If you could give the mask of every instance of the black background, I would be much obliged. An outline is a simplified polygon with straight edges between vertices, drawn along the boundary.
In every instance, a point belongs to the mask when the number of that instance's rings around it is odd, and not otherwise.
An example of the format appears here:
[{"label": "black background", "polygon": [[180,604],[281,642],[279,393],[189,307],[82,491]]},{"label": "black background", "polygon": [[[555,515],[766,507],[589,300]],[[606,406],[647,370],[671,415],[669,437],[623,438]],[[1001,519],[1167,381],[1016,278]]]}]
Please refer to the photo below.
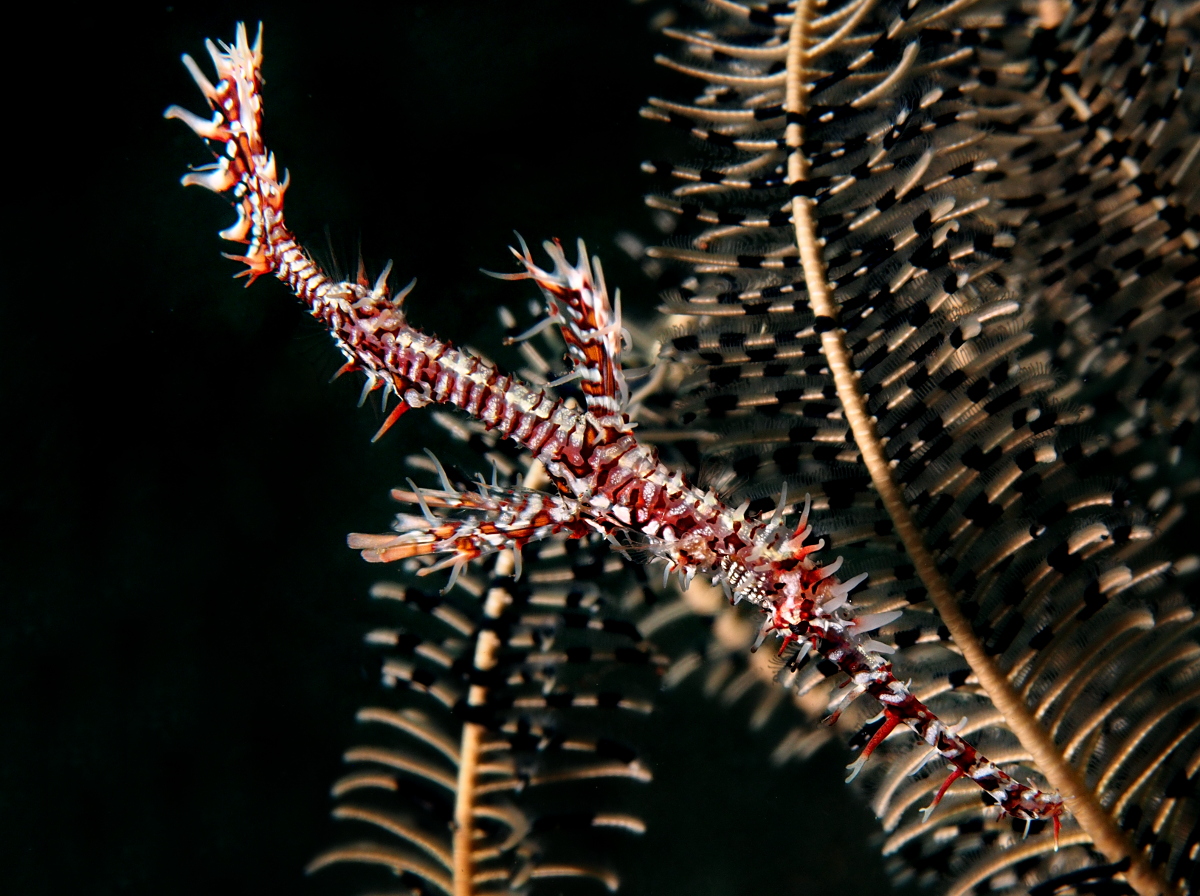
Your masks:
[{"label": "black background", "polygon": [[[361,250],[373,272],[393,257],[398,281],[420,278],[408,307],[415,324],[504,358],[493,308],[525,294],[476,271],[507,268],[510,235],[585,237],[625,294],[627,314],[653,314],[656,288],[612,244],[620,229],[651,235],[638,165],[663,137],[636,112],[649,92],[683,93],[651,59],[667,45],[649,26],[653,3],[445,3],[367,9],[354,4],[202,4],[132,10],[31,8],[41,25],[8,39],[2,382],[4,413],[0,595],[0,884],[5,893],[347,893],[335,871],[304,878],[304,863],[338,838],[327,791],[354,736],[353,710],[378,694],[365,669],[362,632],[382,615],[365,594],[376,573],[344,547],[345,532],[384,530],[404,454],[439,438],[429,420],[413,412],[377,445],[378,407],[356,408],[358,382],[326,383],[339,362],[326,337],[274,280],[243,291],[215,233],[233,220],[224,200],[177,184],[187,165],[207,161],[202,144],[181,124],[160,118],[168,103],[204,106],[177,57],[188,51],[208,69],[203,37],[231,38],[236,20],[265,21],[267,139],[294,177],[287,214],[293,229],[326,259],[330,244],[344,264]],[[657,776],[654,788],[632,795],[651,831],[614,861],[632,893],[878,892],[886,887],[873,821],[840,782],[845,757],[828,748],[805,766],[774,771],[765,759],[780,730],[749,735],[744,710],[705,703],[694,684],[665,698],[644,751]]]}]

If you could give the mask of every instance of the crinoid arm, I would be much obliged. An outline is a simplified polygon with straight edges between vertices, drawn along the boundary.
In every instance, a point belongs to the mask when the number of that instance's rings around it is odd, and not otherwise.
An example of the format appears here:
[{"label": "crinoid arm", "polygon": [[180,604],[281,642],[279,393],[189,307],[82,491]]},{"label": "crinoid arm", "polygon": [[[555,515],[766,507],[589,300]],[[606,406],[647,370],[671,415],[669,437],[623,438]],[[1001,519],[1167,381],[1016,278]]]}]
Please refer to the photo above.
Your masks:
[{"label": "crinoid arm", "polygon": [[[853,706],[854,745],[873,757],[858,776],[889,836],[884,850],[907,877],[951,882],[951,892],[1026,891],[1077,872],[1147,896],[1188,891],[1196,872],[1196,666],[1177,674],[1176,638],[1196,638],[1195,598],[1173,578],[1196,568],[1194,559],[1157,556],[1196,485],[1156,464],[1195,427],[1196,179],[1183,176],[1197,160],[1194,25],[1164,2],[976,3],[928,1],[760,4],[721,0],[669,30],[680,51],[664,64],[694,80],[693,98],[651,99],[643,113],[713,147],[707,164],[648,164],[665,182],[648,204],[685,222],[652,256],[682,268],[666,307],[693,322],[671,338],[672,358],[693,368],[675,398],[682,423],[709,436],[707,462],[734,472],[731,499],[769,500],[787,485],[813,491],[821,536],[869,581],[854,598],[854,613],[902,613],[873,637],[895,648],[886,656],[848,631],[862,658],[825,634],[777,628],[803,658],[780,677],[800,691],[822,677],[816,658],[838,656],[836,684],[876,694],[885,711]],[[968,778],[997,796],[991,769],[960,766],[933,743],[975,744],[1016,784],[1056,797],[1061,814],[1031,812],[1028,842],[981,803]],[[895,717],[917,710],[911,698],[949,723],[936,737],[907,738]],[[849,667],[894,676],[883,691]],[[921,770],[931,760],[952,765],[949,781]]]},{"label": "crinoid arm", "polygon": [[[618,562],[597,575],[590,556],[608,554],[604,541],[593,538],[576,552],[564,550],[566,537],[560,534],[530,547],[530,576],[518,581],[515,550],[492,555],[468,566],[442,593],[430,593],[400,582],[380,582],[371,595],[391,605],[387,625],[367,634],[387,696],[357,713],[365,741],[346,752],[347,773],[333,786],[334,814],[347,839],[313,859],[308,872],[334,876],[340,866],[361,866],[420,884],[421,891],[470,896],[547,892],[563,878],[589,879],[611,892],[618,888],[619,876],[604,862],[572,860],[571,839],[611,845],[646,828],[639,817],[597,806],[614,793],[650,781],[650,772],[630,746],[604,736],[599,719],[614,711],[635,719],[649,711],[655,676],[664,661],[640,635],[634,623],[604,601],[600,589],[628,588],[631,568]],[[564,810],[560,796],[564,789],[586,799]],[[536,468],[523,479],[528,486],[541,475]],[[437,500],[431,490],[422,491],[423,501]]]}]

